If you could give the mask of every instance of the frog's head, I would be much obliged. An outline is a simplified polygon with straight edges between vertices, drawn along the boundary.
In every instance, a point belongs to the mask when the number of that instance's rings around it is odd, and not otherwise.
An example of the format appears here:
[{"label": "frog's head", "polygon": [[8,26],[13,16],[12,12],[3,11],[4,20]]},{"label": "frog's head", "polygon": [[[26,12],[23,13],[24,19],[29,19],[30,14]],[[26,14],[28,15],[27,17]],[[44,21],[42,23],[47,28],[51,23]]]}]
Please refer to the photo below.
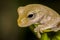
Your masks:
[{"label": "frog's head", "polygon": [[18,11],[18,15],[19,15],[17,22],[18,22],[19,27],[26,27],[31,25],[37,22],[38,20],[39,22],[39,20],[42,15],[41,11],[40,13],[40,9],[41,9],[39,4],[31,4],[26,6],[20,7],[19,7],[17,11]]}]

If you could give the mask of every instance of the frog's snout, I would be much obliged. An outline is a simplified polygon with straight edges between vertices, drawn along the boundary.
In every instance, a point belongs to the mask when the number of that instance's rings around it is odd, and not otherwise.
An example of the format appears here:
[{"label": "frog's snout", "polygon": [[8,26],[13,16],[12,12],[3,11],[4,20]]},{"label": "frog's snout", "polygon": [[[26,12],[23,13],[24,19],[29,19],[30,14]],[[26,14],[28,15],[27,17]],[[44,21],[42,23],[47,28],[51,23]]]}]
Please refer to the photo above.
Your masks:
[{"label": "frog's snout", "polygon": [[28,23],[28,22],[26,18],[22,18],[24,19],[18,19],[17,22],[19,27],[25,27]]}]

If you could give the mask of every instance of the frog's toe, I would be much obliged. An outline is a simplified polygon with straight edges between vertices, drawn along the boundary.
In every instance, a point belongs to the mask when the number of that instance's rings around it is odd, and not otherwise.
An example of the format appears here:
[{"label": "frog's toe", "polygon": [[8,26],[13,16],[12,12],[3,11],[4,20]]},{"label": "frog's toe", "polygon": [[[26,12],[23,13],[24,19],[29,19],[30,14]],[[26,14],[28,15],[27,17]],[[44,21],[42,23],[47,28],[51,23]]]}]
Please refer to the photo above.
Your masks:
[{"label": "frog's toe", "polygon": [[36,27],[34,30],[34,32],[39,32],[39,27]]}]

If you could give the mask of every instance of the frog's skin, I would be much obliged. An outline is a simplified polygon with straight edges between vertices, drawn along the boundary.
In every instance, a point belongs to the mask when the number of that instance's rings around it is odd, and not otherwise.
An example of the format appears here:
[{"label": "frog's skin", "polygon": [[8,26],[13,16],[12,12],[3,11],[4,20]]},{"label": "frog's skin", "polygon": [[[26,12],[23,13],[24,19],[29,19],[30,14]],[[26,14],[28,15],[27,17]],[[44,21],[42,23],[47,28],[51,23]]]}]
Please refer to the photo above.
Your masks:
[{"label": "frog's skin", "polygon": [[[18,8],[17,11],[19,16],[17,21],[20,28],[21,27],[27,27],[33,24],[40,24],[33,30],[38,33],[40,32],[43,33],[44,30],[49,29],[52,31],[56,31],[55,32],[59,30],[60,30],[60,16],[57,12],[50,8],[46,6],[39,4],[28,4],[30,5],[23,6]],[[29,17],[29,15],[30,15],[30,16]]]}]

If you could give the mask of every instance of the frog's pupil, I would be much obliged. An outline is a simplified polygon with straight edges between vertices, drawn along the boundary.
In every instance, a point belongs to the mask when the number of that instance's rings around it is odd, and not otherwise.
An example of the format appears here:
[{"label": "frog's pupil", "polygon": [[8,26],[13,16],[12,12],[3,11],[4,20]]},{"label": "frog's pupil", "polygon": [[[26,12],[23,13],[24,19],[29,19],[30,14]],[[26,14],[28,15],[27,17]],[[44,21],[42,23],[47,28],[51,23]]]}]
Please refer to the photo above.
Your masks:
[{"label": "frog's pupil", "polygon": [[29,14],[31,15],[28,15],[28,19],[29,18],[33,17],[33,14]]}]

